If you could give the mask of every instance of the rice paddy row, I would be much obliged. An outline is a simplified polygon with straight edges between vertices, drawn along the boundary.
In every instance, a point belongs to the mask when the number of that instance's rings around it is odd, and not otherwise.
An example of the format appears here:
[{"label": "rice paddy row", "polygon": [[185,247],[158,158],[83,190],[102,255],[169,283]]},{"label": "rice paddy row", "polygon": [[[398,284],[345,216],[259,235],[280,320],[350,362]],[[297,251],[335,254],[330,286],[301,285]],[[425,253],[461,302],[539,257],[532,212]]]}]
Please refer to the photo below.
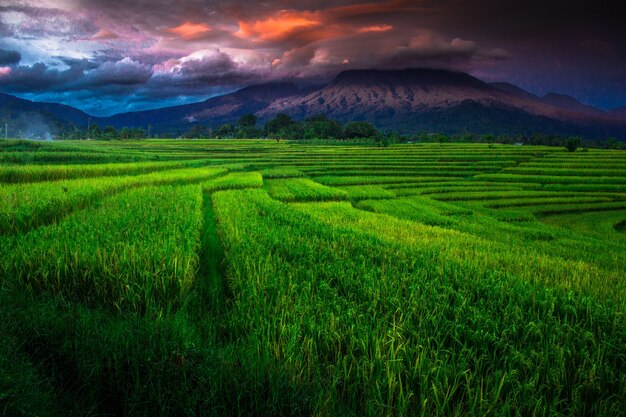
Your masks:
[{"label": "rice paddy row", "polygon": [[0,140],[0,314],[0,333],[6,342],[0,350],[0,405],[7,416],[25,410],[38,415],[136,414],[175,415],[316,415],[393,416],[424,415],[620,415],[626,407],[626,195],[626,152],[610,151],[567,152],[558,148],[496,145],[414,144],[381,148],[362,146],[325,146],[266,141],[148,140],[117,143],[35,143]]}]

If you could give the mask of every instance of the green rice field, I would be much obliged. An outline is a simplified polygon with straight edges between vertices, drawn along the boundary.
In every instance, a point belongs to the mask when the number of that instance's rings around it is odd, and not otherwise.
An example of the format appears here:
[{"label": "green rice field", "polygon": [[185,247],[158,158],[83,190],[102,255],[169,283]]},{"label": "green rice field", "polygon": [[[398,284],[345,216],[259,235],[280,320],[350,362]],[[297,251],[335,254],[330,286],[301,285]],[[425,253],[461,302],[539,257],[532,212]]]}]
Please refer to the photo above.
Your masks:
[{"label": "green rice field", "polygon": [[625,416],[626,409],[626,151],[596,150],[569,152],[563,148],[490,144],[321,145],[263,140],[146,140],[131,142],[40,142],[0,140],[0,416]]}]

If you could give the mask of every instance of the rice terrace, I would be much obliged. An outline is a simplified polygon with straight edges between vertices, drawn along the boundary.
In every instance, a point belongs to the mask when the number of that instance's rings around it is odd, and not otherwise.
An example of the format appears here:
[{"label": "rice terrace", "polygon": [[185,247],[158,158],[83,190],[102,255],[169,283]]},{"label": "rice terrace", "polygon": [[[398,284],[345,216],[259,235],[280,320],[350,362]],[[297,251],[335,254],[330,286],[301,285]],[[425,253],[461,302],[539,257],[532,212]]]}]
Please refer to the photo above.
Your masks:
[{"label": "rice terrace", "polygon": [[626,417],[626,28],[623,1],[433,0],[0,0],[0,417]]},{"label": "rice terrace", "polygon": [[124,142],[43,142],[0,140],[1,351],[3,415],[170,415],[622,415],[626,409],[626,280],[626,152],[608,150],[568,151],[559,147],[488,144],[401,144],[382,147],[352,143],[334,145],[268,140],[148,140]]}]

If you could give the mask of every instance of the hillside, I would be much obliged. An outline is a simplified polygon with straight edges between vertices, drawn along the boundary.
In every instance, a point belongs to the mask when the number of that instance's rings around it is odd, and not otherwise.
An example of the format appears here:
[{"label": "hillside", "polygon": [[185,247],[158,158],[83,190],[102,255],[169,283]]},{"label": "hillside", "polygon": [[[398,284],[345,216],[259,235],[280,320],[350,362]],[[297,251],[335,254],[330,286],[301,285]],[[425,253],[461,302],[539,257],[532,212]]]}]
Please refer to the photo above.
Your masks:
[{"label": "hillside", "polygon": [[[572,97],[556,94],[539,97],[508,83],[488,84],[468,74],[434,69],[407,69],[403,70],[351,70],[340,73],[328,85],[302,87],[293,83],[273,83],[250,86],[229,94],[211,98],[202,102],[152,110],[123,113],[103,118],[91,117],[91,121],[101,126],[152,128],[152,133],[180,135],[197,123],[214,128],[226,123],[235,123],[243,114],[255,113],[262,123],[283,112],[297,119],[321,115],[343,122],[358,120],[368,121],[383,129],[407,133],[428,132],[457,133],[532,134],[580,135],[592,139],[602,139],[610,136],[626,140],[626,114],[623,109],[606,112],[580,103]],[[15,129],[39,121],[44,130],[54,132],[74,126],[84,128],[90,116],[79,110],[59,104],[31,102],[3,94],[0,109]]]}]

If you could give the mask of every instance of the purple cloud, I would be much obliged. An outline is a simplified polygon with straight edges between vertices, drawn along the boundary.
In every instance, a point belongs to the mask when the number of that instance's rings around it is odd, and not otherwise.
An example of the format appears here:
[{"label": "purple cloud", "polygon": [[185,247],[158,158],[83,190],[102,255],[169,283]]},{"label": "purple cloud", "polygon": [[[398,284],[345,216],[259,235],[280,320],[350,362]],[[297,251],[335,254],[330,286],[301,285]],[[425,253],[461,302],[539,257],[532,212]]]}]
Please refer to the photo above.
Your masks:
[{"label": "purple cloud", "polygon": [[541,75],[536,82],[546,89],[562,85],[558,79],[563,70],[553,62],[558,54],[560,63],[576,69],[569,84],[595,101],[602,99],[588,92],[605,91],[616,104],[626,102],[626,93],[602,84],[619,78],[626,70],[626,51],[618,45],[626,36],[624,26],[618,20],[618,1],[604,2],[602,9],[586,3],[564,9],[538,0],[502,2],[494,0],[470,0],[463,2],[444,2],[432,0],[313,0],[252,2],[241,0],[187,0],[183,2],[164,0],[129,0],[122,2],[103,0],[49,0],[43,3],[32,0],[7,0],[0,8],[0,91],[24,94],[54,93],[68,104],[84,105],[89,99],[106,101],[111,109],[98,108],[99,113],[120,109],[114,103],[117,97],[121,105],[139,107],[152,108],[175,102],[203,98],[253,83],[286,78],[325,80],[342,70],[353,68],[397,68],[426,66],[459,69],[491,79],[519,80],[531,60]]},{"label": "purple cloud", "polygon": [[151,77],[153,73],[151,66],[139,63],[128,57],[119,61],[115,62],[108,61],[94,69],[87,72],[81,82],[81,86],[96,87],[108,85],[134,85],[146,83]]}]

